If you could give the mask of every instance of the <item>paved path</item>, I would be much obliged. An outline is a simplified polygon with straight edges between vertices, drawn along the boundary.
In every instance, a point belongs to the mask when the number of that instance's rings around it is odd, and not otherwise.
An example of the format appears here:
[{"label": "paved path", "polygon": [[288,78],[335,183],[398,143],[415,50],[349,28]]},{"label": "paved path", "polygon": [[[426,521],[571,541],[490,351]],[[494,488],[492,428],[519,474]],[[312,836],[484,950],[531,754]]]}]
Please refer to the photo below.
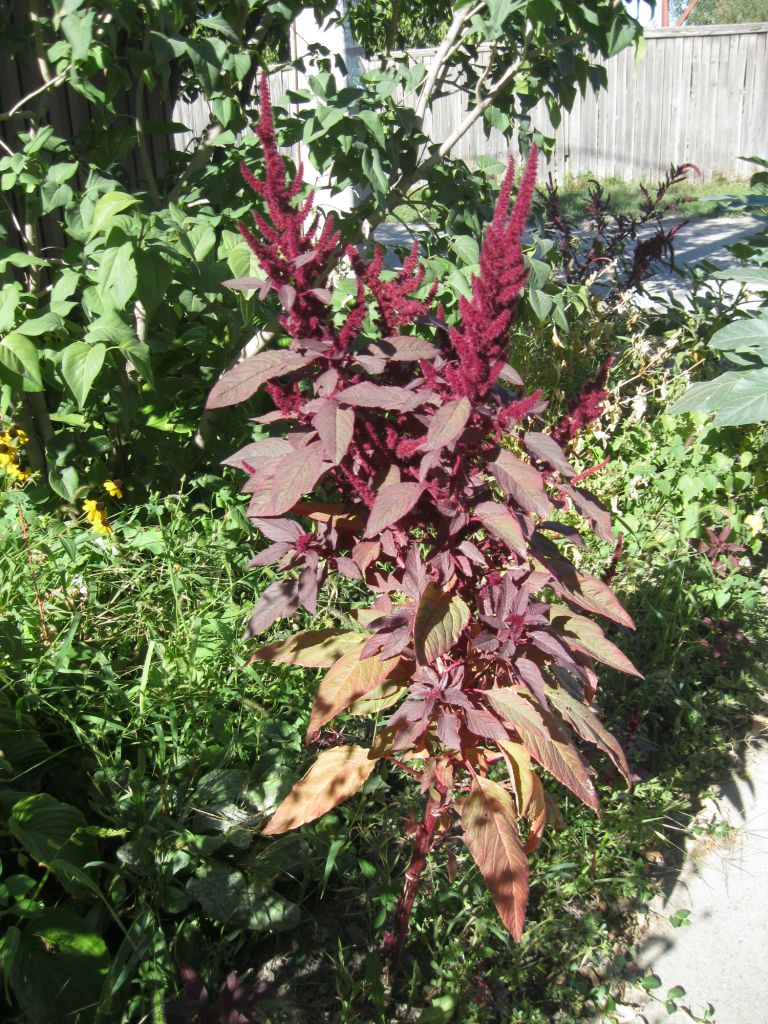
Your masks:
[{"label": "paved path", "polygon": [[[727,251],[727,247],[745,239],[767,225],[768,221],[754,216],[736,217],[694,218],[679,231],[675,238],[675,260],[678,267],[706,260],[710,261],[719,269],[740,265],[738,259]],[[661,267],[648,289],[648,295],[640,298],[640,304],[647,305],[663,299],[670,291],[676,298],[686,301],[688,288],[684,278]],[[392,251],[387,262],[394,266],[400,261],[392,249],[396,246],[410,246],[413,237],[405,225],[384,223],[376,229],[375,239]],[[674,217],[669,217],[665,223],[672,224],[676,222]]]},{"label": "paved path", "polygon": [[[687,994],[679,1000],[695,1017],[702,1018],[708,1006],[713,1007],[716,1024],[768,1024],[768,741],[768,721],[763,726],[766,739],[754,741],[745,760],[745,770],[722,781],[697,820],[713,830],[688,841],[683,868],[668,896],[656,898],[651,907],[652,921],[636,959],[637,966],[658,976],[663,984],[655,993],[663,997],[670,989],[681,985]],[[654,1024],[690,1024],[691,1016],[681,1010],[668,1016],[662,1002],[648,1002],[633,1019]],[[673,929],[668,920],[678,910],[690,911],[689,924]]]}]

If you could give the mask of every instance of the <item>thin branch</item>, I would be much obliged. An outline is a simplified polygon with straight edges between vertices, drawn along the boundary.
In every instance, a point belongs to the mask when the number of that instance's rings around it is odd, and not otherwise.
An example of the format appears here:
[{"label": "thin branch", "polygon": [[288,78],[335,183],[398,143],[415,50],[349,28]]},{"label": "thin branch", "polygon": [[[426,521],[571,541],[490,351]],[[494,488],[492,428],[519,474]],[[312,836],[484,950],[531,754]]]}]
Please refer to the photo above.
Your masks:
[{"label": "thin branch", "polygon": [[144,127],[144,90],[143,74],[139,73],[135,94],[135,103],[134,126],[136,132],[139,155],[146,181],[147,189],[155,206],[159,205],[160,199],[158,187],[149,153]]},{"label": "thin branch", "polygon": [[209,161],[212,145],[215,140],[223,131],[223,127],[216,120],[212,119],[206,132],[204,139],[195,151],[187,166],[180,176],[176,184],[167,197],[167,202],[176,202],[188,181],[196,175]]},{"label": "thin branch", "polygon": [[44,81],[43,84],[21,99],[6,113],[0,114],[0,120],[9,120],[16,116],[25,117],[33,116],[31,112],[26,111],[23,109],[27,103],[49,89],[57,86],[65,81],[67,74],[71,68],[69,64],[62,72],[53,78]]},{"label": "thin branch", "polygon": [[435,56],[424,83],[415,111],[417,118],[423,121],[438,79],[450,57],[457,47],[461,32],[466,22],[483,8],[479,3],[472,7],[456,12],[452,22]]},{"label": "thin branch", "polygon": [[428,170],[452,150],[464,135],[477,121],[518,72],[518,65],[513,63],[493,85],[484,99],[470,110],[463,120],[441,145],[436,153],[427,160],[422,170]]}]

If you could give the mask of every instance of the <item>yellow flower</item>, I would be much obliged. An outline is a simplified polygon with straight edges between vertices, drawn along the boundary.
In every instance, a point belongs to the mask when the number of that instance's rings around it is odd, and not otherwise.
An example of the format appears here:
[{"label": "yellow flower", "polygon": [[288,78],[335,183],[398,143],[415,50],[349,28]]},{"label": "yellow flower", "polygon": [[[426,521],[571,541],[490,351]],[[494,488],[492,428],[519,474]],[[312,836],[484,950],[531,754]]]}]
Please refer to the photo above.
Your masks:
[{"label": "yellow flower", "polygon": [[120,483],[118,481],[108,480],[103,483],[103,488],[109,495],[111,497],[118,499],[122,499],[123,495]]},{"label": "yellow flower", "polygon": [[756,512],[745,517],[745,523],[750,529],[754,537],[763,531],[765,523],[764,525],[763,509],[761,509]]},{"label": "yellow flower", "polygon": [[105,512],[103,507],[100,503],[93,499],[87,499],[83,501],[83,509],[92,529],[97,533],[104,536],[112,534],[112,528],[105,522]]},{"label": "yellow flower", "polygon": [[17,427],[0,431],[0,468],[13,480],[22,482],[31,476],[31,471],[21,466],[18,456],[20,447],[28,443],[28,438],[25,432]]}]

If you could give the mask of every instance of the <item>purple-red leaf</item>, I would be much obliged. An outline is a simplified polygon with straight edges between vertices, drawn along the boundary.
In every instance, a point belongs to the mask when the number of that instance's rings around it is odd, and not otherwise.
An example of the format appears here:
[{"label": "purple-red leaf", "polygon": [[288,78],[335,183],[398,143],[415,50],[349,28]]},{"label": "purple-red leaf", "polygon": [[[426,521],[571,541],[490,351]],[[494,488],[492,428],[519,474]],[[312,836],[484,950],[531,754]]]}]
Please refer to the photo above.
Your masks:
[{"label": "purple-red leaf", "polygon": [[355,418],[353,410],[339,406],[337,402],[328,399],[321,407],[315,416],[313,422],[322,443],[326,458],[335,465],[339,464],[346,454],[353,436]]},{"label": "purple-red leaf", "polygon": [[540,473],[528,463],[524,462],[505,449],[501,449],[495,459],[489,464],[489,468],[504,492],[510,496],[525,510],[543,517],[549,514],[552,507],[544,489],[544,482]]},{"label": "purple-red leaf", "polygon": [[392,361],[419,361],[423,359],[430,360],[435,358],[438,354],[439,350],[430,342],[417,337],[405,336],[392,336],[376,344],[375,349],[372,345],[372,351],[380,352]]},{"label": "purple-red leaf", "polygon": [[549,435],[537,432],[526,432],[523,437],[523,442],[527,450],[536,458],[557,470],[568,479],[576,475],[576,471],[568,462],[564,452],[560,445]]},{"label": "purple-red leaf", "polygon": [[324,461],[323,447],[321,442],[317,441],[307,446],[296,450],[283,457],[264,464],[262,472],[251,477],[253,496],[248,512],[250,516],[262,517],[279,516],[293,508],[302,496],[311,490],[329,467]]},{"label": "purple-red leaf", "polygon": [[431,664],[440,656],[446,653],[455,645],[470,620],[470,609],[460,596],[447,594],[435,584],[430,583],[424,590],[416,612],[414,623],[414,639],[417,661],[423,665]]},{"label": "purple-red leaf", "polygon": [[591,708],[573,698],[560,688],[547,687],[547,695],[552,705],[583,740],[594,744],[608,755],[628,783],[630,779],[630,772],[624,752],[615,737],[601,722]]},{"label": "purple-red leaf", "polygon": [[231,466],[248,471],[257,469],[260,462],[287,454],[292,451],[292,446],[285,440],[281,438],[265,438],[251,443],[242,448],[235,454],[222,461],[222,465]]},{"label": "purple-red leaf", "polygon": [[447,403],[439,408],[430,421],[427,436],[421,447],[427,452],[436,451],[452,443],[458,439],[464,430],[469,419],[472,409],[470,401],[465,396]]},{"label": "purple-red leaf", "polygon": [[464,802],[462,810],[462,827],[466,844],[481,872],[503,923],[515,940],[519,941],[523,932],[529,888],[529,873],[528,864],[518,833],[515,810],[510,795],[501,784],[476,775],[469,795]]},{"label": "purple-red leaf", "polygon": [[369,757],[369,750],[355,745],[335,747],[322,751],[312,766],[279,806],[263,831],[264,836],[281,834],[318,818],[358,791],[370,775],[375,766],[375,760]]},{"label": "purple-red leaf", "polygon": [[528,550],[518,518],[506,507],[496,502],[488,501],[479,504],[475,509],[475,514],[487,531],[493,536],[501,540],[516,554],[521,558],[527,558]]},{"label": "purple-red leaf", "polygon": [[573,614],[569,609],[552,606],[550,615],[552,624],[564,630],[563,638],[573,649],[580,651],[617,670],[640,678],[644,678],[623,652],[607,638],[598,624],[589,618]]},{"label": "purple-red leaf", "polygon": [[540,712],[526,699],[510,687],[490,689],[484,693],[492,706],[517,732],[523,744],[533,758],[589,807],[599,814],[599,803],[596,791],[590,777],[590,770],[575,747],[553,737]]},{"label": "purple-red leaf", "polygon": [[378,385],[368,381],[350,386],[335,396],[338,401],[351,406],[366,408],[378,408],[388,410],[399,410],[412,407],[414,400],[414,393],[403,388],[384,385]]},{"label": "purple-red leaf", "polygon": [[273,582],[261,594],[252,612],[246,632],[251,636],[257,636],[272,625],[279,618],[293,614],[300,604],[298,579],[285,579]]},{"label": "purple-red leaf", "polygon": [[222,285],[233,290],[248,291],[257,289],[267,283],[264,278],[248,276],[238,278],[225,280]]},{"label": "purple-red leaf", "polygon": [[383,487],[376,495],[365,530],[364,537],[369,538],[377,536],[382,530],[398,521],[410,512],[418,501],[424,489],[424,485],[417,483],[396,483]]},{"label": "purple-red leaf", "polygon": [[582,489],[569,484],[561,483],[561,490],[571,499],[576,510],[585,518],[592,522],[597,537],[608,543],[616,543],[611,528],[610,512],[599,500],[588,492]]},{"label": "purple-red leaf", "polygon": [[398,657],[386,660],[374,656],[361,660],[362,647],[357,646],[344,655],[331,667],[322,680],[316,693],[306,734],[306,742],[310,741],[315,732],[355,701],[374,690],[386,680],[403,682],[407,675],[407,665]]},{"label": "purple-red leaf", "polygon": [[265,383],[274,378],[299,369],[317,358],[316,354],[302,354],[290,349],[277,349],[259,352],[239,363],[222,375],[212,389],[206,402],[206,409],[222,408],[246,401]]},{"label": "purple-red leaf", "polygon": [[361,648],[368,634],[357,632],[346,632],[334,629],[300,631],[284,639],[260,646],[251,657],[251,661],[267,661],[288,664],[310,668],[329,668],[350,651]]}]

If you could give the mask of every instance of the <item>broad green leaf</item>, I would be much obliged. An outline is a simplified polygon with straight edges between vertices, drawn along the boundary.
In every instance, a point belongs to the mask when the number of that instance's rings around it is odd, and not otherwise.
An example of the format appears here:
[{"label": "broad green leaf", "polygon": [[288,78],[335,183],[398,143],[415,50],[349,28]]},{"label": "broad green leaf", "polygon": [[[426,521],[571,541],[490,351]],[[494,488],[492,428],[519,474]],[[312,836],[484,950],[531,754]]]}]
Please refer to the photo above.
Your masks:
[{"label": "broad green leaf", "polygon": [[362,110],[357,113],[357,118],[365,124],[371,134],[382,149],[386,147],[386,139],[382,122],[378,114],[371,110]]},{"label": "broad green leaf", "polygon": [[375,760],[369,757],[369,750],[356,745],[346,745],[323,750],[307,773],[296,784],[272,817],[263,831],[263,835],[277,835],[291,830],[318,818],[358,791],[370,775],[375,766]]},{"label": "broad green leaf", "polygon": [[530,288],[527,293],[528,300],[539,322],[543,322],[547,318],[551,311],[553,304],[552,298],[546,292],[534,288]]},{"label": "broad green leaf", "polygon": [[311,668],[330,668],[341,658],[352,650],[361,647],[369,635],[361,632],[347,632],[331,629],[300,631],[285,639],[260,646],[250,658],[255,661],[268,661]]},{"label": "broad green leaf", "polygon": [[107,350],[105,345],[101,343],[90,344],[76,341],[67,346],[63,354],[61,364],[62,374],[76,399],[78,406],[82,409],[92,385],[102,368]]},{"label": "broad green leaf", "polygon": [[449,243],[453,250],[464,264],[475,265],[479,264],[479,246],[477,240],[468,235],[458,235],[451,239]]},{"label": "broad green leaf", "polygon": [[93,926],[67,910],[50,908],[30,917],[21,933],[6,974],[16,1003],[28,1024],[60,1024],[64,1021],[77,1021],[81,1024],[90,1024],[93,1020],[110,963],[106,945],[102,937],[93,930]]},{"label": "broad green leaf", "polygon": [[299,924],[300,918],[299,906],[273,891],[249,884],[241,871],[230,865],[214,861],[202,865],[187,884],[187,893],[199,903],[207,915],[214,920],[226,925],[244,927],[256,932],[289,930]]},{"label": "broad green leaf", "polygon": [[768,366],[742,371],[729,371],[711,381],[695,383],[668,411],[674,415],[689,412],[716,412],[714,426],[743,425],[765,421],[768,417]]},{"label": "broad green leaf", "polygon": [[73,881],[74,875],[67,869],[71,866],[77,870],[98,857],[94,838],[84,832],[87,821],[80,810],[45,793],[31,796],[14,804],[7,826],[10,832],[36,862],[48,867],[58,875],[65,886],[76,892],[82,888]]},{"label": "broad green leaf", "polygon": [[421,597],[414,621],[414,642],[417,660],[421,664],[433,664],[437,658],[451,650],[470,621],[470,609],[460,596],[446,593],[434,583],[429,583],[425,589]]},{"label": "broad green leaf", "polygon": [[9,331],[13,328],[22,290],[21,285],[17,282],[11,282],[4,285],[0,291],[0,332],[4,333]]},{"label": "broad green leaf", "polygon": [[16,333],[21,334],[27,337],[37,337],[55,331],[61,327],[62,321],[60,317],[53,313],[49,312],[40,316],[34,317],[15,327]]},{"label": "broad green leaf", "polygon": [[768,345],[768,317],[751,317],[734,321],[715,333],[709,343],[711,348],[724,351],[741,351],[753,349],[761,349]]},{"label": "broad green leaf", "polygon": [[34,342],[18,333],[14,332],[5,336],[0,342],[0,376],[15,390],[22,390],[28,392],[39,392],[43,390],[38,353]]},{"label": "broad green leaf", "polygon": [[762,291],[768,289],[768,267],[748,267],[748,268],[718,271],[713,276],[718,279],[734,281],[752,286],[753,290]]},{"label": "broad green leaf", "polygon": [[106,232],[112,225],[117,217],[127,209],[139,203],[139,199],[122,192],[109,192],[101,196],[96,203],[88,235],[88,241],[101,232]]},{"label": "broad green leaf", "polygon": [[118,247],[106,249],[102,256],[97,278],[99,290],[102,297],[106,296],[110,304],[114,304],[118,309],[126,306],[136,290],[137,282],[137,269],[133,253],[133,243],[126,242]]},{"label": "broad green leaf", "polygon": [[528,882],[529,873],[528,864],[518,832],[515,812],[510,795],[500,783],[476,775],[469,795],[463,803],[461,821],[465,843],[481,871],[502,921],[515,940],[519,941],[523,932],[529,887]]}]

